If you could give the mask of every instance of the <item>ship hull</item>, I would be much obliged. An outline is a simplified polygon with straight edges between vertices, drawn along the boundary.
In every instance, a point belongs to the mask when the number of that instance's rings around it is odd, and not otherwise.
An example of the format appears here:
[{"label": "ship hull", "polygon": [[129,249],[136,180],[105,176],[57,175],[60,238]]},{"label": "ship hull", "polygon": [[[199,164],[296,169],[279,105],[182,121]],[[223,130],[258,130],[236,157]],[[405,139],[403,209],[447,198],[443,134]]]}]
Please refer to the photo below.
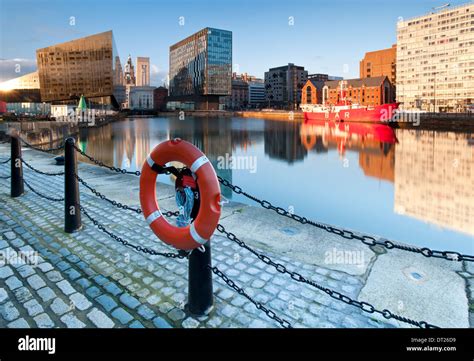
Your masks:
[{"label": "ship hull", "polygon": [[395,114],[395,112],[398,108],[398,103],[391,103],[389,104],[383,104],[370,109],[365,108],[353,109],[348,109],[332,112],[304,112],[305,120],[330,121],[355,122],[385,123],[390,121]]}]

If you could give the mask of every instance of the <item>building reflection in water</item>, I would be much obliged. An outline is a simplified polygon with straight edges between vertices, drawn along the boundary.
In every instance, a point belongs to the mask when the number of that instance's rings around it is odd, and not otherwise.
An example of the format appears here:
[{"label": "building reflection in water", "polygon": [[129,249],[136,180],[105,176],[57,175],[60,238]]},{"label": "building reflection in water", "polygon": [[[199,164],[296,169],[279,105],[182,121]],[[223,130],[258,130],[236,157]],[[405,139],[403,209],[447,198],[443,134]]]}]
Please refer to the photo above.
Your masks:
[{"label": "building reflection in water", "polygon": [[442,132],[418,130],[397,130],[397,137],[400,141],[396,148],[395,155],[395,211],[400,214],[407,215],[437,225],[465,233],[474,235],[474,144],[472,135],[450,132]]},{"label": "building reflection in water", "polygon": [[302,124],[300,130],[300,141],[307,151],[314,151],[318,153],[326,152],[330,149],[336,149],[341,158],[345,157],[346,150],[356,151],[359,155],[359,164],[365,175],[376,178],[393,182],[394,180],[394,159],[396,138],[394,130],[386,125],[377,124],[351,123],[316,122]]},{"label": "building reflection in water", "polygon": [[288,163],[291,164],[298,161],[302,161],[307,155],[307,150],[302,144],[299,132],[301,124],[297,122],[288,122],[280,121],[272,122],[269,121],[265,122],[264,143],[265,154],[274,159],[284,160]]},{"label": "building reflection in water", "polygon": [[[118,122],[94,129],[82,130],[79,139],[79,146],[89,154],[105,163],[132,170],[139,170],[152,148],[166,139],[179,138],[189,141],[203,151],[211,161],[218,175],[233,182],[232,168],[218,169],[218,158],[237,154],[255,155],[262,151],[269,159],[258,158],[258,162],[284,161],[291,167],[298,163],[303,163],[305,167],[311,167],[309,154],[326,154],[331,150],[336,150],[340,159],[345,159],[347,151],[358,152],[358,163],[365,176],[387,181],[394,184],[394,212],[470,235],[474,234],[474,145],[472,135],[448,132],[393,129],[382,124],[333,123],[317,122],[307,123],[272,121],[236,118],[209,119],[205,118],[188,118],[181,120],[174,118],[164,118],[138,119],[131,121]],[[253,180],[265,182],[265,174],[258,173]],[[222,189],[225,198],[233,197],[227,187]],[[389,202],[384,197],[380,202]],[[245,188],[248,184],[238,184]],[[296,179],[303,174],[296,174]]]}]

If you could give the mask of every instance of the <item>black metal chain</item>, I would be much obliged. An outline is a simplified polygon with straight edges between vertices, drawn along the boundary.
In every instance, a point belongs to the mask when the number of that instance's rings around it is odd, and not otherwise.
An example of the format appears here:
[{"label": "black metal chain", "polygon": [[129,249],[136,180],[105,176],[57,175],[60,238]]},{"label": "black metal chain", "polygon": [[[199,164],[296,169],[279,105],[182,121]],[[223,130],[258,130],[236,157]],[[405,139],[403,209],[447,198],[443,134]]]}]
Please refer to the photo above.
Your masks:
[{"label": "black metal chain", "polygon": [[123,174],[129,174],[137,176],[138,176],[142,175],[140,171],[135,171],[135,172],[124,169],[117,167],[107,165],[91,156],[86,153],[74,144],[74,149],[82,155],[98,166],[103,167],[115,172]]},{"label": "black metal chain", "polygon": [[177,253],[173,253],[159,252],[149,248],[138,245],[133,244],[124,239],[108,230],[105,226],[91,216],[82,205],[78,205],[80,209],[89,220],[100,230],[116,241],[126,246],[134,249],[139,252],[145,253],[150,255],[154,255],[163,256],[169,258],[178,258],[180,259],[187,258],[188,253],[184,251],[180,251]]},{"label": "black metal chain", "polygon": [[91,186],[85,181],[76,174],[75,175],[76,179],[84,186],[91,191],[94,195],[103,200],[105,200],[112,204],[114,206],[121,209],[127,210],[140,214],[142,213],[142,210],[138,208],[134,208],[114,200],[108,198],[104,195]]},{"label": "black metal chain", "polygon": [[304,283],[323,291],[331,297],[345,303],[359,308],[363,311],[369,313],[379,313],[387,319],[391,319],[391,318],[422,328],[436,328],[438,327],[423,321],[416,321],[396,314],[387,309],[381,310],[376,309],[374,306],[367,302],[361,302],[353,299],[348,296],[336,291],[318,284],[311,280],[307,279],[297,272],[288,270],[285,265],[274,261],[266,255],[260,253],[249,246],[243,241],[237,238],[235,234],[226,231],[225,227],[221,224],[218,224],[217,229],[220,233],[225,234],[228,239],[236,243],[241,247],[249,251],[264,263],[273,267],[279,272],[283,274],[287,274],[294,280],[298,282]]},{"label": "black metal chain", "polygon": [[[105,200],[110,203],[114,206],[118,208],[131,211],[141,215],[142,211],[140,208],[134,208],[117,201],[108,198],[90,185],[76,174],[75,175],[75,176],[79,182],[93,193],[94,195],[103,200]],[[175,217],[179,215],[181,213],[178,211],[163,211],[162,214],[168,217]]]},{"label": "black metal chain", "polygon": [[63,149],[65,145],[64,141],[58,146],[44,149],[33,145],[24,139],[20,137],[18,137],[26,146],[35,150],[48,153],[51,152]]},{"label": "black metal chain", "polygon": [[378,245],[388,249],[396,249],[421,254],[426,257],[442,258],[451,261],[463,261],[474,262],[474,255],[468,255],[453,251],[443,251],[433,250],[426,247],[422,248],[401,244],[385,239],[375,239],[374,237],[367,235],[363,235],[359,236],[352,231],[344,229],[340,229],[336,227],[325,224],[312,221],[302,216],[292,213],[281,207],[274,206],[271,202],[260,199],[247,193],[240,187],[232,184],[227,180],[219,176],[218,179],[221,184],[229,188],[237,194],[240,194],[253,201],[261,205],[263,208],[275,211],[279,216],[284,216],[302,224],[307,224],[337,235],[346,239],[352,239],[357,240],[368,246],[374,246]]},{"label": "black metal chain", "polygon": [[0,179],[8,179],[12,176],[9,175],[7,176],[0,176]]},{"label": "black metal chain", "polygon": [[12,159],[10,158],[7,159],[3,161],[0,161],[0,164],[6,164],[7,163]]},{"label": "black metal chain", "polygon": [[275,312],[269,309],[261,303],[255,300],[246,293],[243,288],[240,287],[231,279],[215,266],[211,267],[212,266],[207,265],[208,270],[209,269],[220,278],[231,288],[241,295],[248,299],[252,303],[254,304],[257,309],[263,311],[269,318],[274,320],[280,324],[284,328],[293,328],[290,322],[277,316]]},{"label": "black metal chain", "polygon": [[36,190],[24,179],[23,180],[24,182],[31,191],[37,195],[41,197],[50,201],[59,202],[64,201],[64,198],[56,198],[48,196],[45,195]]},{"label": "black metal chain", "polygon": [[37,169],[31,165],[22,158],[20,158],[23,164],[24,164],[29,168],[35,172],[46,176],[60,176],[64,175],[64,172],[60,172],[52,173],[42,171]]},{"label": "black metal chain", "polygon": [[[103,167],[115,172],[123,174],[129,174],[137,176],[141,175],[141,171],[129,171],[125,169],[113,166],[109,166],[89,155],[74,144],[74,149],[82,155],[98,166]],[[178,177],[179,173],[183,168],[177,168],[173,166],[162,166],[154,163],[152,169],[159,174],[167,174],[165,175],[173,174]]]}]

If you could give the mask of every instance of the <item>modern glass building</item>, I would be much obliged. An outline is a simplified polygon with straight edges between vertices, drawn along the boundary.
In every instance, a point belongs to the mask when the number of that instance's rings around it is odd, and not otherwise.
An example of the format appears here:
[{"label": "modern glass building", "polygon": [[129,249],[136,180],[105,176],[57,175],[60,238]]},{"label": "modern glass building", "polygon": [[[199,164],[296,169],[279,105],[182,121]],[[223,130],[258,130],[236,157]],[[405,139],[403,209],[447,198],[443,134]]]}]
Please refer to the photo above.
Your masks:
[{"label": "modern glass building", "polygon": [[39,78],[37,71],[0,83],[0,101],[13,104],[28,103],[28,102],[37,104],[41,103]]},{"label": "modern glass building", "polygon": [[195,102],[197,107],[204,102],[208,106],[209,102],[214,104],[219,103],[219,96],[227,96],[231,94],[232,58],[232,31],[209,28],[205,28],[170,47],[170,100],[178,101]]},{"label": "modern glass building", "polygon": [[125,90],[123,83],[122,66],[114,42],[112,30],[75,40],[36,50],[36,53],[40,86],[41,100],[45,102],[66,103],[76,103],[83,94],[91,105],[108,105],[117,109],[125,97]]}]

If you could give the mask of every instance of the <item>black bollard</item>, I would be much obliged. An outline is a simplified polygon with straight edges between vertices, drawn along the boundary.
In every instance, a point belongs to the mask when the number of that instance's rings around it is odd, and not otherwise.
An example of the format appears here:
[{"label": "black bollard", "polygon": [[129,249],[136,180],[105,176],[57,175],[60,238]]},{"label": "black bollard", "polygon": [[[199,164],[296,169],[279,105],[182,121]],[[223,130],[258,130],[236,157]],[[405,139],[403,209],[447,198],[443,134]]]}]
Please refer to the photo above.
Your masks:
[{"label": "black bollard", "polygon": [[77,156],[74,147],[75,142],[74,138],[67,138],[65,144],[65,149],[64,153],[65,163],[64,171],[65,175],[64,181],[65,187],[64,186],[65,212],[65,224],[64,229],[66,233],[72,233],[81,229],[82,225],[81,222],[80,201],[78,181],[76,177],[77,171]]},{"label": "black bollard", "polygon": [[211,251],[210,240],[204,245],[205,253],[198,249],[193,250],[189,257],[188,290],[188,303],[186,306],[186,311],[192,315],[199,316],[207,315],[211,311],[213,304],[213,296],[212,273],[211,269],[207,266],[211,266]]},{"label": "black bollard", "polygon": [[11,197],[17,197],[21,196],[24,192],[24,187],[22,166],[21,155],[21,143],[20,139],[16,136],[11,136],[11,161],[10,159],[11,167]]}]

